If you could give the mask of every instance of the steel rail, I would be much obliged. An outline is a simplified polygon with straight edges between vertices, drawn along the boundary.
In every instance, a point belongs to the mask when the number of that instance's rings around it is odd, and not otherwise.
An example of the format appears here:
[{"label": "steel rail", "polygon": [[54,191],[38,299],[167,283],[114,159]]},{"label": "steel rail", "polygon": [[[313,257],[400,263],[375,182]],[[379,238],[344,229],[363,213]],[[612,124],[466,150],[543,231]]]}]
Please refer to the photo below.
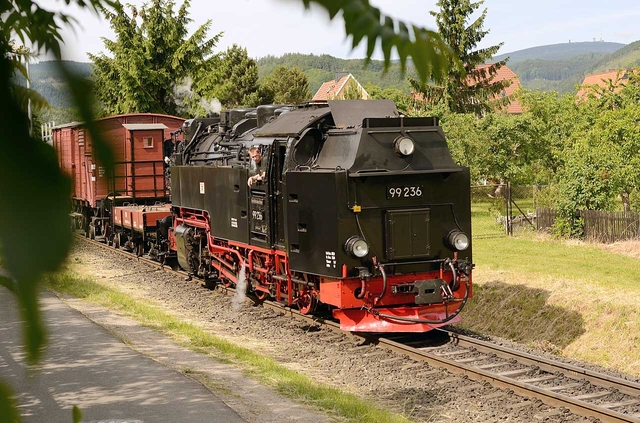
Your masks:
[{"label": "steel rail", "polygon": [[[492,385],[511,390],[526,397],[535,397],[541,400],[546,404],[556,407],[565,407],[574,413],[582,416],[599,418],[603,423],[616,422],[640,423],[640,419],[636,416],[621,413],[564,395],[527,383],[521,382],[515,379],[452,360],[445,357],[438,356],[390,339],[381,338],[379,344],[393,350],[410,356],[416,359],[425,361],[434,366],[446,369],[454,373],[463,374],[476,381],[487,381]],[[521,363],[519,359],[524,353],[518,351],[517,354],[509,355],[506,348],[502,347],[497,348],[482,346],[486,351],[493,350],[501,353],[504,358],[514,358]],[[588,374],[595,375],[595,372],[563,364],[580,375]],[[633,383],[619,379],[623,382],[627,390]],[[545,366],[551,369],[553,361],[549,359]],[[612,379],[601,374],[603,380],[608,380],[612,383]],[[548,359],[538,358],[535,362],[543,362]],[[557,366],[556,371],[564,369],[561,366]],[[640,389],[637,384],[633,389]],[[615,384],[610,386],[619,388]]]},{"label": "steel rail", "polygon": [[590,382],[595,385],[606,387],[614,388],[625,394],[640,397],[640,384],[624,379],[607,375],[551,359],[502,346],[452,332],[439,329],[438,330],[448,334],[458,345],[472,347],[478,350],[493,353],[500,357],[508,359],[516,357],[520,363],[534,365],[547,372],[552,373],[560,370],[565,373],[580,377]]},{"label": "steel rail", "polygon": [[[311,315],[304,315],[297,310],[278,302],[265,300],[262,305],[287,313],[290,317],[308,320],[324,326],[336,332],[371,342],[377,345],[408,356],[416,360],[425,362],[433,366],[446,369],[453,373],[466,375],[472,380],[489,382],[493,386],[509,390],[529,398],[536,397],[549,406],[567,408],[572,412],[581,416],[598,418],[604,423],[640,423],[638,415],[625,414],[565,395],[506,376],[456,361],[407,344],[383,337],[374,336],[370,334],[350,333],[342,331],[339,324],[334,321]],[[489,353],[506,360],[516,360],[519,364],[536,366],[541,370],[550,373],[562,372],[566,374],[580,377],[599,387],[613,388],[620,392],[637,398],[640,404],[640,384],[623,379],[598,373],[593,371],[480,340],[440,329],[435,330],[449,335],[451,344],[473,348],[479,351]],[[136,256],[132,253],[119,249],[112,248],[101,242],[89,239],[78,234],[78,238],[129,258],[136,258],[138,261],[158,267],[182,277],[190,277],[187,272],[172,269],[154,260]],[[232,288],[224,288],[231,293],[236,291]]]}]

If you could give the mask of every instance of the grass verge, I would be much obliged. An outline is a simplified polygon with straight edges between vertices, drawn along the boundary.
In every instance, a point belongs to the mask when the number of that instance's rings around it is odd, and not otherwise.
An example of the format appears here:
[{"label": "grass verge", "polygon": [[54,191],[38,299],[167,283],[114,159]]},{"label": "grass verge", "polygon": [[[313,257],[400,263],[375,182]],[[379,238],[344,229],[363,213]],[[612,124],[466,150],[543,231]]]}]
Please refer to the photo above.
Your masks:
[{"label": "grass verge", "polygon": [[329,413],[354,422],[371,422],[406,423],[411,421],[403,416],[384,410],[365,400],[354,395],[332,387],[318,383],[305,376],[283,366],[273,360],[207,332],[193,324],[185,322],[147,302],[143,303],[129,295],[90,279],[78,277],[68,271],[48,278],[45,285],[57,293],[67,295],[120,312],[134,319],[143,325],[160,331],[170,336],[187,348],[200,352],[206,352],[218,358],[229,359],[245,368],[248,373],[264,384],[273,388],[286,397],[316,407]]},{"label": "grass verge", "polygon": [[605,288],[624,288],[640,291],[640,259],[604,251],[599,247],[583,243],[572,245],[545,237],[508,237],[474,240],[474,261],[480,269],[485,268],[495,270],[501,269],[526,274],[548,275],[564,279],[588,282],[592,284],[597,284]]},{"label": "grass verge", "polygon": [[517,238],[481,239],[474,241],[474,261],[477,266],[474,272],[474,296],[463,312],[463,321],[460,326],[481,333],[507,338],[555,353],[640,376],[640,303],[640,259],[605,251],[601,247],[583,243],[570,243],[537,236]]}]

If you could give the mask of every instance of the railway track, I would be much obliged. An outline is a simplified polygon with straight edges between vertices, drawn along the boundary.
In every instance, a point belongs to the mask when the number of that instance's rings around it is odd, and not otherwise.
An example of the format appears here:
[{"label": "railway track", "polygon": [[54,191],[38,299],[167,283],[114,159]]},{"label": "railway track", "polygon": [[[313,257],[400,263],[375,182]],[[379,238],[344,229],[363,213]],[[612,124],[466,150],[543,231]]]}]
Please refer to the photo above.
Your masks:
[{"label": "railway track", "polygon": [[[640,384],[498,345],[470,337],[443,330],[438,330],[425,334],[373,336],[369,334],[348,334],[363,341],[414,359],[416,367],[423,363],[440,368],[444,368],[453,373],[466,375],[469,379],[487,382],[493,386],[508,390],[530,399],[534,397],[549,406],[568,410],[578,415],[595,418],[603,422],[640,422]],[[264,306],[273,308],[293,317],[317,323],[344,335],[336,322],[320,317],[303,315],[296,310],[273,301],[264,301]],[[82,240],[131,258],[131,253],[111,248],[100,242],[90,240],[79,236]],[[139,256],[139,261],[158,267],[161,263]],[[164,266],[165,270],[186,278],[187,273]],[[531,401],[523,401],[522,406],[531,405]],[[509,404],[513,408],[521,404]]]}]

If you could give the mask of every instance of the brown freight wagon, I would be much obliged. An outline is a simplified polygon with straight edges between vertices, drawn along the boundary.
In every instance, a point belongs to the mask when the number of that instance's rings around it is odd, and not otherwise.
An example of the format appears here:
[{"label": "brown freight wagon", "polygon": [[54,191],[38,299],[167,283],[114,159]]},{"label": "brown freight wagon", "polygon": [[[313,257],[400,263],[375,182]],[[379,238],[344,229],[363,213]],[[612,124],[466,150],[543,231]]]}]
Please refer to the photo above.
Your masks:
[{"label": "brown freight wagon", "polygon": [[114,175],[107,175],[104,168],[97,163],[93,151],[93,142],[84,124],[78,122],[57,126],[52,129],[53,145],[57,152],[60,167],[72,177],[74,188],[72,195],[73,209],[72,217],[76,227],[84,229],[86,234],[91,237],[108,235],[108,227],[113,206],[125,204],[151,204],[168,201],[170,195],[165,174],[166,165],[164,161],[164,142],[171,138],[171,134],[182,127],[184,119],[174,116],[155,114],[125,114],[96,120],[98,129],[115,154]]}]

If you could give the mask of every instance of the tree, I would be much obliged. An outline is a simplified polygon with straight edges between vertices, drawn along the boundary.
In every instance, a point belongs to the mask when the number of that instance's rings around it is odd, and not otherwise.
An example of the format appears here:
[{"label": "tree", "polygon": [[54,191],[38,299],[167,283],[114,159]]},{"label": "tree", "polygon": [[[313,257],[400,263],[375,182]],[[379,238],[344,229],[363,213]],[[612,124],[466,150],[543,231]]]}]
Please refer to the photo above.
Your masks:
[{"label": "tree", "polygon": [[[473,2],[469,0],[439,0],[437,4],[441,8],[439,12],[429,12],[436,18],[437,28],[452,52],[449,62],[449,70],[443,78],[435,74],[429,75],[431,81],[428,85],[421,81],[410,78],[410,82],[414,90],[422,95],[425,101],[432,103],[444,102],[451,111],[461,113],[473,113],[480,115],[492,109],[495,97],[500,95],[509,84],[509,81],[495,81],[494,79],[499,69],[506,64],[505,60],[486,66],[482,66],[496,54],[502,44],[481,49],[475,49],[488,32],[483,29],[483,23],[488,9],[483,10],[481,14],[474,22],[467,24],[469,17],[482,5],[483,1]],[[509,99],[505,97],[498,104],[505,104]],[[463,66],[457,66],[458,60]]]},{"label": "tree", "polygon": [[218,57],[216,69],[209,71],[201,69],[199,73],[199,81],[194,82],[195,90],[205,99],[217,98],[224,107],[230,108],[247,105],[252,101],[251,96],[258,91],[258,73],[257,62],[249,57],[246,49],[234,44]]},{"label": "tree", "polygon": [[261,86],[264,90],[272,95],[270,102],[277,104],[299,104],[311,98],[311,94],[309,88],[309,83],[306,75],[296,67],[289,68],[284,66],[279,66],[262,80]]},{"label": "tree", "polygon": [[344,93],[342,99],[345,100],[358,100],[363,98],[363,94],[362,89],[354,79],[349,79],[349,81],[344,89]]},{"label": "tree", "polygon": [[215,61],[211,55],[211,51],[221,37],[221,33],[207,39],[207,33],[211,25],[210,20],[198,28],[192,35],[188,36],[188,24],[192,21],[189,17],[188,10],[190,3],[186,0],[176,14],[174,10],[174,2],[170,0],[152,0],[150,4],[144,6],[138,11],[134,6],[130,6],[130,15],[126,14],[118,1],[116,10],[102,9],[116,35],[116,40],[103,39],[105,47],[110,54],[89,55],[94,64],[92,76],[97,96],[101,103],[104,115],[140,112],[154,112],[174,115],[178,112],[173,92],[176,84],[197,73],[201,74],[212,69]]}]

